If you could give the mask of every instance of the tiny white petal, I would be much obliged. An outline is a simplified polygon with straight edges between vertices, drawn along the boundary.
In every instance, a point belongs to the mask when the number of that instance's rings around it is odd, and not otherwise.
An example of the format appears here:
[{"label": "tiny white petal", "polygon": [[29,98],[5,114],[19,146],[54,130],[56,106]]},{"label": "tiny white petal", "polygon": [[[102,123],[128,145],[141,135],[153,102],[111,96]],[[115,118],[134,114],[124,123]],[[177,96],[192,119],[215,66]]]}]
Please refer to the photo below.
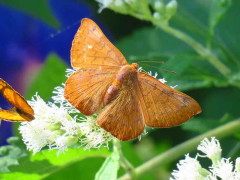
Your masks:
[{"label": "tiny white petal", "polygon": [[55,104],[60,104],[58,105],[64,106],[64,107],[67,111],[69,113],[79,113],[79,111],[74,107],[66,100],[64,96],[64,91],[65,85],[63,82],[62,86],[59,86],[55,87],[53,92],[54,96],[52,96],[52,100],[53,99]]},{"label": "tiny white petal", "polygon": [[112,140],[116,138],[99,126],[96,121],[96,118],[92,116],[88,116],[90,117],[83,118],[81,123],[80,124],[82,134],[83,138],[82,137],[81,142],[84,146],[84,149],[96,148],[107,147],[108,149],[108,143]]},{"label": "tiny white petal", "polygon": [[163,84],[167,82],[165,79],[166,78],[161,78],[163,79],[158,79],[162,84],[163,82]]},{"label": "tiny white petal", "polygon": [[77,70],[73,69],[66,69],[65,73],[66,71],[66,77],[69,77]]},{"label": "tiny white petal", "polygon": [[179,85],[173,85],[175,86],[169,86],[174,89]]},{"label": "tiny white petal", "polygon": [[204,178],[205,177],[201,175],[200,172],[202,169],[201,165],[200,164],[197,159],[193,158],[192,158],[187,154],[186,156],[185,154],[185,159],[180,161],[177,165],[178,170],[174,170],[172,174],[174,178],[171,179],[173,180],[199,180]]},{"label": "tiny white petal", "polygon": [[206,138],[203,140],[202,140],[200,144],[200,145],[196,148],[201,151],[205,154],[206,154],[206,156],[212,160],[214,164],[218,162],[221,158],[221,154],[222,150],[219,142],[215,137],[212,137],[210,141]]},{"label": "tiny white petal", "polygon": [[233,166],[232,162],[228,159],[222,158],[221,161],[218,162],[217,165],[216,165],[212,167],[211,168],[212,173],[215,174],[215,175],[223,180],[235,180],[234,176]]}]

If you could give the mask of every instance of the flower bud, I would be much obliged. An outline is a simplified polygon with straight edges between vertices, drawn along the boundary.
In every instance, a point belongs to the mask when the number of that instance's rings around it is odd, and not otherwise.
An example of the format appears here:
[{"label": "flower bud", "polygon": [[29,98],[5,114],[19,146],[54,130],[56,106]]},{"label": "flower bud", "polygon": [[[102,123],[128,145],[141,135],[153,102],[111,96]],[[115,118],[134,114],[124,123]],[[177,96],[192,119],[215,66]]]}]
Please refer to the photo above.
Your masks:
[{"label": "flower bud", "polygon": [[153,6],[154,10],[158,12],[163,13],[165,9],[165,6],[163,2],[161,1],[156,1]]},{"label": "flower bud", "polygon": [[169,20],[176,12],[177,8],[177,1],[175,0],[171,0],[166,6],[166,12],[165,10],[166,16],[166,18],[167,16]]}]

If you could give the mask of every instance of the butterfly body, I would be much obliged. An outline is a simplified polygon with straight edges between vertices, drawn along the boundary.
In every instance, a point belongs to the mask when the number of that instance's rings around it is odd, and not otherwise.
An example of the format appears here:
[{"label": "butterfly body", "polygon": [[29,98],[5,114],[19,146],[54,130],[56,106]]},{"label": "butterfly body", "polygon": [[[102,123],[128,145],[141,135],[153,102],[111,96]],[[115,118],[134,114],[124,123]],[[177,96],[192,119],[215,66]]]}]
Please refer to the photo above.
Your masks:
[{"label": "butterfly body", "polygon": [[123,84],[125,86],[130,86],[127,84],[131,84],[133,80],[137,80],[137,74],[138,64],[136,63],[134,63],[130,65],[126,65],[122,67],[121,67],[117,74],[115,79],[110,87],[108,88],[106,93],[104,97],[104,105],[106,105],[113,101],[117,96],[119,92],[122,88]]},{"label": "butterfly body", "polygon": [[133,139],[139,136],[143,131],[145,126],[156,127],[169,127],[178,125],[183,123],[197,114],[201,112],[201,108],[197,102],[189,96],[170,87],[162,83],[157,79],[145,73],[138,71],[138,65],[135,63],[129,65],[124,57],[121,53],[105,36],[97,25],[92,20],[84,18],[82,23],[75,36],[72,44],[71,53],[71,64],[73,68],[78,68],[66,81],[64,93],[65,98],[82,113],[86,115],[98,114],[97,123],[103,128],[114,136],[123,141]]}]

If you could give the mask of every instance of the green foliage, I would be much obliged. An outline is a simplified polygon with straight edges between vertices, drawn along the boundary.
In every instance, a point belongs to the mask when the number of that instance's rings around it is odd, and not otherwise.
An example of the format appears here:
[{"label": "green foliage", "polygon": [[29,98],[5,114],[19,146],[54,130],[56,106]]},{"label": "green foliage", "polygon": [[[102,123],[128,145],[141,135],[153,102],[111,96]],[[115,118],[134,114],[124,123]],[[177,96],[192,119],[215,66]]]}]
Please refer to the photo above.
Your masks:
[{"label": "green foliage", "polygon": [[110,153],[105,149],[88,151],[85,151],[80,148],[72,148],[65,152],[58,154],[57,150],[44,150],[34,155],[28,152],[27,151],[25,146],[20,142],[18,138],[12,138],[8,141],[13,145],[5,146],[1,147],[0,152],[4,156],[0,158],[0,168],[1,172],[0,177],[2,179],[31,179],[31,180],[43,178],[50,178],[57,176],[61,176],[67,172],[69,178],[74,177],[77,173],[82,174],[78,176],[86,177],[83,179],[89,179],[89,177],[84,175],[85,174],[77,169],[79,168],[74,165],[80,163],[85,160],[85,166],[91,168],[92,166],[92,159],[94,159],[93,161],[99,162],[97,167],[95,167],[95,172],[102,161],[98,161]]},{"label": "green foliage", "polygon": [[109,180],[113,180],[117,179],[117,174],[119,167],[119,152],[117,151],[113,151],[111,155],[107,157],[100,169],[97,173],[95,177],[95,180],[104,180],[108,179]]},{"label": "green foliage", "polygon": [[50,54],[47,58],[45,63],[41,69],[38,73],[33,81],[30,85],[26,94],[26,99],[30,99],[37,91],[41,97],[45,100],[49,100],[52,95],[52,91],[54,90],[54,87],[59,86],[64,82],[66,81],[65,72],[67,66],[58,56],[54,54]]},{"label": "green foliage", "polygon": [[57,19],[54,16],[51,10],[48,0],[35,1],[29,0],[20,0],[22,1],[16,0],[10,0],[12,1],[6,0],[1,0],[0,3],[0,4],[8,6],[20,11],[21,11],[29,15],[39,19],[47,23],[51,26],[57,28],[55,27],[59,27],[59,23]]},{"label": "green foliage", "polygon": [[25,146],[23,145],[19,139],[20,138],[14,137],[8,139],[8,143],[12,145],[9,145],[0,147],[0,156],[1,154],[0,161],[0,173],[8,173],[10,172],[9,167],[15,165],[19,165],[19,164],[18,160],[23,157],[27,155]]},{"label": "green foliage", "polygon": [[214,29],[216,26],[222,19],[224,15],[231,6],[232,0],[212,0],[212,4],[209,17],[209,28],[212,33],[213,33]]}]

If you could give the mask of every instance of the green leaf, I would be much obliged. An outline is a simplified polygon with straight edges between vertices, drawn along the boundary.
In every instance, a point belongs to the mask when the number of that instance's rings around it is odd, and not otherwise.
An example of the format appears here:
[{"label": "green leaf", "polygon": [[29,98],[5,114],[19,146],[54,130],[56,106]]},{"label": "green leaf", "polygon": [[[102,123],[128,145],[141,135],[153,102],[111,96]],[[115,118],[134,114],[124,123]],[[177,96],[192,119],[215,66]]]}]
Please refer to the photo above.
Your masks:
[{"label": "green leaf", "polygon": [[44,178],[55,175],[55,173],[60,173],[64,170],[70,168],[74,165],[79,163],[86,159],[91,158],[100,158],[105,157],[108,155],[108,151],[106,149],[87,151],[85,151],[79,148],[77,149],[70,148],[65,152],[59,155],[58,156],[57,150],[44,150],[40,152],[35,155],[31,155],[23,158],[19,161],[19,165],[17,166],[11,166],[10,171],[11,169],[11,173],[7,173],[3,174],[0,175],[0,178],[5,179],[20,179],[28,179],[37,180],[41,178]]},{"label": "green leaf", "polygon": [[10,172],[9,167],[14,165],[18,165],[19,164],[18,160],[23,157],[27,155],[25,148],[21,142],[19,138],[15,137],[12,137],[7,140],[11,145],[4,146],[0,147],[0,156],[1,154],[0,161],[0,173],[6,173]]},{"label": "green leaf", "polygon": [[210,31],[214,31],[215,26],[220,22],[224,15],[231,6],[232,2],[232,0],[212,0],[212,4],[211,6],[209,19]]},{"label": "green leaf", "polygon": [[59,27],[59,23],[57,19],[54,17],[51,9],[48,0],[33,1],[34,0],[20,0],[22,1],[16,0],[0,0],[0,4],[3,5],[5,5],[15,9],[23,12],[29,15],[39,19],[47,23],[51,26],[57,28],[55,27]]},{"label": "green leaf", "polygon": [[230,84],[239,88],[240,88],[240,72],[236,73],[235,73],[230,76],[229,82]]},{"label": "green leaf", "polygon": [[171,73],[166,71],[162,71],[164,78],[169,79],[173,78],[177,76],[181,76],[186,70],[186,69],[190,67],[191,64],[193,64],[193,61],[197,60],[196,56],[195,54],[185,53],[183,54],[178,54],[174,56],[171,57],[166,63],[161,66],[161,68],[172,71],[176,72],[176,74]]},{"label": "green leaf", "polygon": [[107,157],[102,166],[97,173],[95,177],[95,180],[107,180],[105,179],[111,180],[115,180],[117,179],[117,175],[119,167],[119,153],[116,149],[111,155]]},{"label": "green leaf", "polygon": [[[213,86],[223,87],[229,85],[228,80],[222,77],[216,69],[211,66],[205,59],[201,59],[187,47],[183,43],[176,39],[167,35],[159,30],[154,28],[144,28],[135,32],[131,35],[119,41],[117,45],[124,55],[133,62],[132,60],[136,60],[153,61],[159,62],[162,61],[166,62],[165,64],[161,65],[154,63],[149,62],[148,64],[139,64],[147,71],[151,70],[156,72],[158,67],[160,69],[158,78],[164,77],[168,81],[167,85],[173,86],[178,85],[176,89],[183,91],[187,90],[191,90],[201,88],[205,88]],[[175,74],[161,70],[161,68],[170,71],[175,71]],[[152,65],[156,65],[156,69],[152,69]],[[151,63],[150,68],[147,65]],[[148,59],[150,58],[156,58],[154,59]]]},{"label": "green leaf", "polygon": [[53,88],[60,85],[66,81],[65,72],[67,66],[57,55],[53,54],[52,54],[47,57],[47,58],[46,62],[38,73],[36,77],[30,85],[26,94],[27,99],[29,99],[38,92],[41,97],[45,100],[48,100],[52,95],[52,91],[55,89]]},{"label": "green leaf", "polygon": [[[150,28],[149,27],[145,28],[139,29],[129,36],[126,37],[120,40],[116,45],[121,51],[127,59],[132,56],[145,57],[151,56],[155,54],[163,56],[171,56],[176,54],[182,52],[190,51],[191,49],[185,44],[179,40],[163,32],[159,29],[152,27]],[[155,61],[163,61],[166,59],[152,59]]]},{"label": "green leaf", "polygon": [[182,129],[190,131],[199,133],[203,133],[211,130],[212,129],[216,128],[218,126],[222,125],[227,122],[232,121],[230,120],[234,119],[230,114],[226,113],[221,118],[216,120],[216,119],[198,118],[193,118],[186,122],[181,125]]}]

